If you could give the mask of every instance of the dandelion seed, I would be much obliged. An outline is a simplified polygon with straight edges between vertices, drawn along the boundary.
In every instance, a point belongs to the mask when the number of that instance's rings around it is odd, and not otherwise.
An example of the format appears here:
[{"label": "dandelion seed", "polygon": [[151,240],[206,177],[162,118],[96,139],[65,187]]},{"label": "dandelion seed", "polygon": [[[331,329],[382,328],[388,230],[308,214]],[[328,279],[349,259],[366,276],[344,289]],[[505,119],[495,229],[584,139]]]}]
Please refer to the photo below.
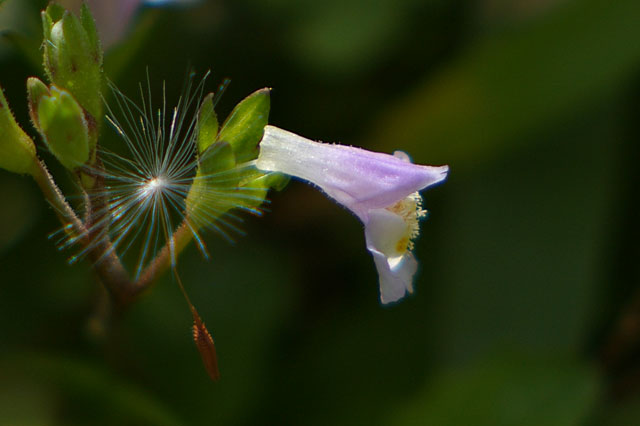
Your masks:
[{"label": "dandelion seed", "polygon": [[[155,108],[149,77],[146,86],[139,85],[141,103],[137,104],[110,83],[114,101],[107,105],[107,120],[125,145],[125,153],[99,148],[98,157],[105,168],[86,169],[85,172],[104,181],[103,189],[90,191],[88,196],[95,211],[86,212],[90,242],[70,258],[69,262],[75,262],[97,247],[104,246],[102,258],[114,251],[133,265],[133,275],[136,280],[144,268],[165,245],[169,247],[171,266],[175,267],[177,254],[172,236],[187,215],[186,198],[196,177],[199,161],[197,157],[197,111],[203,96],[205,82],[209,72],[195,85],[193,72],[189,77],[176,106],[172,108],[167,107],[166,88],[163,84],[162,104]],[[217,202],[219,209],[209,209],[194,220],[217,232],[230,242],[237,235],[243,235],[238,225],[243,221],[230,211],[237,207],[243,208],[246,195],[234,186],[225,184],[229,176],[254,167],[250,163],[237,165],[234,169],[198,177],[215,183],[216,191],[207,194],[206,198]],[[76,244],[86,236],[76,235],[67,227],[57,244],[62,250]],[[205,243],[199,234],[200,229],[185,221],[204,257],[208,257]],[[225,80],[213,100],[215,105],[229,80]],[[216,151],[206,152],[215,161]]]}]

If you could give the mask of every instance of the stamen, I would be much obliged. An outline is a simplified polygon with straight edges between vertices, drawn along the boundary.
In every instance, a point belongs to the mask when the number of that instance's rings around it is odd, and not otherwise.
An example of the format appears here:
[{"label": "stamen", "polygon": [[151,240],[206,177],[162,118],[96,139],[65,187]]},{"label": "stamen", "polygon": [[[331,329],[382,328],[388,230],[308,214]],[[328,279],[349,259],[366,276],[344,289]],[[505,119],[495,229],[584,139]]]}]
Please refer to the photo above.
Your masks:
[{"label": "stamen", "polygon": [[422,199],[419,193],[415,192],[386,209],[402,217],[407,226],[407,235],[397,242],[397,251],[402,252],[414,249],[414,241],[419,235],[419,220],[427,215],[427,211],[422,208]]}]

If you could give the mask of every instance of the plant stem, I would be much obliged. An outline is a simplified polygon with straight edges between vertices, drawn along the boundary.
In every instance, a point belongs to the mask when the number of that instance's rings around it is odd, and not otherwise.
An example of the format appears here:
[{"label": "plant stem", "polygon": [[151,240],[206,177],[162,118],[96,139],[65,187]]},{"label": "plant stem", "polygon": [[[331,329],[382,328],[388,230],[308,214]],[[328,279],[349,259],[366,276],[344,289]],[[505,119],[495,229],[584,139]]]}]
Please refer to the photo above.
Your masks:
[{"label": "plant stem", "polygon": [[48,202],[51,204],[60,221],[65,227],[71,225],[72,229],[67,231],[79,240],[81,245],[85,248],[96,272],[118,308],[122,309],[129,305],[139,296],[152,287],[158,277],[172,266],[172,257],[177,257],[194,237],[194,232],[187,216],[158,254],[143,271],[138,280],[132,281],[116,253],[108,236],[107,222],[104,218],[108,211],[103,189],[104,181],[100,173],[94,175],[97,196],[91,197],[85,193],[86,223],[82,222],[69,204],[51,176],[43,162],[37,160],[33,176]]},{"label": "plant stem", "polygon": [[194,232],[187,216],[183,221],[158,254],[144,270],[137,281],[133,285],[132,292],[135,297],[152,287],[158,277],[172,266],[172,255],[171,242],[173,242],[173,254],[176,258],[193,238]]},{"label": "plant stem", "polygon": [[36,160],[35,163],[36,166],[32,174],[33,177],[43,193],[46,200],[50,203],[63,226],[72,225],[75,234],[85,240],[88,236],[87,229],[77,216],[75,212],[67,202],[65,198],[55,183],[43,162]]},{"label": "plant stem", "polygon": [[[132,300],[131,292],[132,284],[131,280],[112,244],[109,235],[107,199],[104,190],[104,174],[99,172],[90,177],[94,180],[93,189],[96,195],[92,197],[85,193],[86,225],[88,232],[88,239],[90,243],[88,254],[100,279],[113,298],[117,305],[128,305]],[[101,161],[95,161],[95,167],[102,169]]]},{"label": "plant stem", "polygon": [[[71,230],[64,230],[70,233],[79,240],[81,245],[87,249],[89,258],[93,261],[94,268],[107,289],[118,304],[127,305],[132,298],[131,294],[132,284],[126,271],[112,247],[109,239],[101,235],[105,230],[91,228],[90,222],[85,226],[68,203],[42,161],[36,160],[32,175],[44,195],[46,200],[50,203],[63,226],[71,226]],[[91,217],[91,204],[87,203],[88,216]]]}]

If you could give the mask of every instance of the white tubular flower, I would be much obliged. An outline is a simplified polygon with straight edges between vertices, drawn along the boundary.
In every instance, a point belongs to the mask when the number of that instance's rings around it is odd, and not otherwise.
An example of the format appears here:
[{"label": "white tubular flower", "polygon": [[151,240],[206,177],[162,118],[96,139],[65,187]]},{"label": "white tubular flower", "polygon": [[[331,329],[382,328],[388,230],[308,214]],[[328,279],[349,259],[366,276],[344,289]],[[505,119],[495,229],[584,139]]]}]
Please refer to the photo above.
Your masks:
[{"label": "white tubular flower", "polygon": [[413,290],[412,283],[417,267],[417,262],[411,252],[413,241],[419,234],[419,220],[427,214],[422,208],[419,191],[444,180],[448,172],[448,166],[435,167],[412,164],[407,154],[398,151],[390,155],[347,146],[315,142],[273,126],[266,126],[260,146],[260,153],[256,163],[258,169],[283,173],[311,182],[332,198],[354,213],[364,223],[367,248],[373,256],[379,274],[381,303],[388,303],[397,301]]}]

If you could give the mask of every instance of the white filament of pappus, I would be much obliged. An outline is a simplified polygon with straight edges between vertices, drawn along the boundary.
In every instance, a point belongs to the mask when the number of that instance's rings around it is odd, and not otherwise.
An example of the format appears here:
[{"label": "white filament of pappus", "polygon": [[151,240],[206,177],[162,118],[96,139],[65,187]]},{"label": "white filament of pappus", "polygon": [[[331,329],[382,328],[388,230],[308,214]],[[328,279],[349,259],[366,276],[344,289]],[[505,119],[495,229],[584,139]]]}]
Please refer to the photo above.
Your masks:
[{"label": "white filament of pappus", "polygon": [[[175,108],[167,108],[166,87],[163,83],[162,105],[154,110],[150,80],[147,74],[146,88],[139,84],[141,104],[137,104],[110,83],[113,99],[111,105],[106,103],[107,121],[126,145],[127,155],[120,155],[100,147],[98,155],[105,169],[89,170],[93,174],[103,177],[104,189],[88,193],[91,200],[105,199],[103,211],[91,212],[96,219],[90,227],[106,229],[104,236],[110,239],[112,248],[118,255],[135,257],[135,278],[139,276],[145,266],[165,244],[169,247],[172,263],[175,267],[175,248],[172,236],[179,224],[183,221],[186,209],[186,198],[195,177],[198,163],[196,154],[197,114],[203,95],[208,72],[194,88],[194,73],[190,74]],[[233,243],[232,234],[243,234],[236,223],[243,221],[226,209],[219,216],[215,210],[210,210],[211,217],[200,218],[211,228]],[[220,184],[218,193],[207,194],[211,198],[220,197],[231,200],[251,197],[251,188],[244,188],[246,196],[236,186],[225,191],[225,183],[238,169],[204,177]],[[61,249],[76,244],[81,237],[73,234],[69,226],[59,231],[64,234],[58,243]],[[93,241],[73,256],[68,261],[74,262],[83,256],[101,241]],[[207,256],[206,247],[197,229],[190,228],[196,242],[203,254]],[[261,213],[256,209],[248,209],[255,214]],[[223,86],[214,99],[215,105]],[[237,166],[254,168],[253,164]]]}]

